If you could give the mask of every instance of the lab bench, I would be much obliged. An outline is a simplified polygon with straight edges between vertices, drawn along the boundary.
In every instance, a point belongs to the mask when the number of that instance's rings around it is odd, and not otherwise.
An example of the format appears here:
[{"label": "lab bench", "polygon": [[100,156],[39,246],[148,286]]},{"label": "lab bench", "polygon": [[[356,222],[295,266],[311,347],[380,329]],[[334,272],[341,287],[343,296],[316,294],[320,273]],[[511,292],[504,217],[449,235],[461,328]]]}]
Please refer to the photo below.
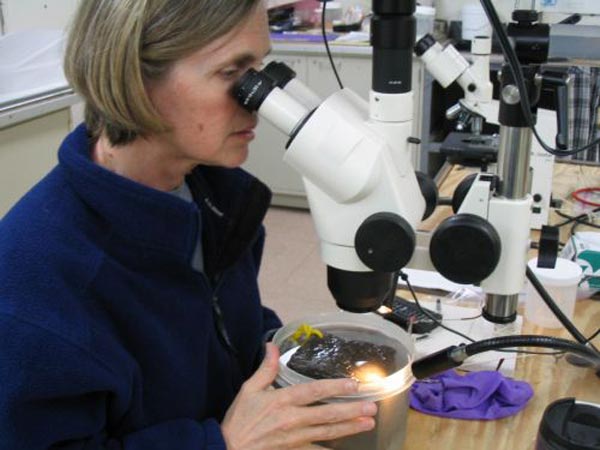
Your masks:
[{"label": "lab bench", "polygon": [[[494,449],[535,450],[538,429],[545,407],[559,399],[572,397],[581,402],[600,404],[600,378],[593,369],[574,366],[567,361],[564,355],[546,356],[527,354],[516,354],[507,353],[506,358],[517,358],[513,379],[527,381],[535,393],[524,409],[515,415],[497,420],[464,420],[444,418],[426,415],[411,409],[408,415],[407,433],[403,450],[459,449],[464,450]],[[600,166],[587,165],[576,162],[561,161],[553,165],[553,195],[559,199],[567,199],[574,189],[582,186],[583,181],[596,185],[600,180]],[[587,337],[597,331],[600,323],[600,300],[582,299],[576,302],[573,323]],[[445,197],[451,196],[459,182],[473,172],[473,168],[456,165],[448,166],[437,180],[440,188],[440,194]],[[564,328],[554,329],[542,328],[524,318],[521,334],[546,335],[574,340]],[[452,214],[450,206],[438,206],[435,213],[419,226],[421,230],[430,231]],[[435,301],[436,295],[420,294],[421,301]],[[568,227],[561,227],[561,241],[568,239]],[[551,223],[556,223],[563,220],[552,210]],[[539,232],[532,231],[531,238],[536,242],[539,238]],[[600,341],[597,335],[592,342],[596,347]],[[535,251],[531,250],[528,257],[535,257]],[[523,306],[519,306],[519,314],[523,313]]]}]

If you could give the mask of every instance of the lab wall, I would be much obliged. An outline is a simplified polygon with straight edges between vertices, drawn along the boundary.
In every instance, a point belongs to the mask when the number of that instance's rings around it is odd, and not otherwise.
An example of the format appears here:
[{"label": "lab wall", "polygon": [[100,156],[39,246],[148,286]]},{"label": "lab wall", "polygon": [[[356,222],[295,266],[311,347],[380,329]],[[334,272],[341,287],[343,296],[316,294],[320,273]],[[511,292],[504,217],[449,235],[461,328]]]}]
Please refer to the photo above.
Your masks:
[{"label": "lab wall", "polygon": [[4,22],[3,33],[7,33],[24,30],[39,28],[57,28],[64,29],[70,21],[80,0],[0,0]]},{"label": "lab wall", "polygon": [[[492,0],[492,3],[496,9],[502,21],[507,22],[510,20],[513,10],[520,8],[525,9],[530,8],[532,3],[537,10],[542,12],[542,21],[548,23],[557,23],[573,12],[579,12],[584,14],[580,23],[591,25],[600,25],[600,18],[596,15],[600,13],[600,1],[596,0]],[[462,7],[467,4],[479,3],[479,0],[433,0],[433,4],[436,8],[436,16],[439,19],[450,20],[460,20]]]},{"label": "lab wall", "polygon": [[[470,0],[435,0],[434,5],[436,8],[436,16],[438,19],[449,20],[461,20],[461,10],[464,5],[478,3],[480,1]],[[500,18],[504,23],[509,20],[515,4],[515,0],[493,0],[492,2],[497,11]]]},{"label": "lab wall", "polygon": [[[80,0],[0,0],[0,33],[5,33],[34,28],[66,28]],[[418,4],[436,6],[436,18],[446,20],[460,20],[461,8],[466,4],[477,2],[480,0],[419,0]],[[508,21],[516,3],[523,3],[530,4],[532,0],[492,0],[502,20]],[[360,5],[367,12],[371,11],[372,0],[337,0],[345,6]],[[563,13],[553,13],[548,9],[544,16],[544,21],[552,23],[560,20],[567,15]],[[316,0],[303,0],[295,3],[306,8],[314,8],[320,5]],[[560,0],[565,3],[582,4],[600,4],[599,0]],[[585,17],[582,23],[595,24],[600,24],[600,19],[596,17]],[[544,0],[537,0],[536,5],[541,5]]]},{"label": "lab wall", "polygon": [[[465,4],[478,2],[480,0],[419,0],[418,3],[425,6],[434,6],[436,9],[436,16],[438,19],[451,20],[460,20],[460,10]],[[497,10],[502,20],[508,20],[515,4],[515,0],[493,0],[493,3]],[[359,5],[367,12],[371,11],[372,0],[337,0],[345,7],[355,5]],[[319,6],[318,0],[304,0],[297,3],[304,7],[313,6]]]},{"label": "lab wall", "polygon": [[[562,11],[574,11],[579,8],[583,8],[582,12],[600,14],[600,0],[560,0],[555,2],[550,0],[535,0],[535,6],[537,10],[544,10],[543,21],[549,23],[555,23],[565,18],[568,15]],[[418,0],[419,4],[427,6],[434,6],[436,9],[436,18],[449,21],[461,20],[461,10],[463,6],[468,4],[479,3],[479,0]],[[491,0],[498,13],[502,21],[508,22],[515,7],[526,8],[531,6],[533,0]],[[337,0],[344,6],[360,5],[367,12],[371,11],[372,0]],[[581,23],[599,25],[600,19],[598,16],[584,16]],[[307,7],[316,7],[320,4],[315,0],[304,0],[296,3]],[[550,7],[542,5],[556,3],[557,6]],[[559,7],[563,3],[566,7]],[[557,13],[553,10],[561,10]]]},{"label": "lab wall", "polygon": [[[478,2],[480,0],[420,0],[418,3],[425,6],[434,6],[436,9],[436,18],[446,20],[460,20],[462,6],[466,4]],[[493,0],[493,3],[503,21],[508,21],[516,0]],[[355,5],[361,6],[365,12],[371,12],[372,0],[337,0],[344,7]],[[295,3],[302,8],[312,8],[317,7],[321,4],[316,0],[305,0]]]}]

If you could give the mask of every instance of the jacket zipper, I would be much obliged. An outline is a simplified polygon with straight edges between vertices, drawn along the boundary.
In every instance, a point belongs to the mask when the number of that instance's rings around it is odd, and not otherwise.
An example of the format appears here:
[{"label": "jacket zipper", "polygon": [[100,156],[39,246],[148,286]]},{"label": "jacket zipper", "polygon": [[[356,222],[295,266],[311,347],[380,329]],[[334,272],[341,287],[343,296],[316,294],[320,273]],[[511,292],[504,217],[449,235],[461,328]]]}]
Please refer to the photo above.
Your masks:
[{"label": "jacket zipper", "polygon": [[222,284],[225,277],[223,274],[215,277],[216,281],[214,285],[211,302],[213,312],[214,322],[219,338],[224,346],[237,358],[239,353],[233,344],[225,325],[224,316],[219,303],[218,291]]}]

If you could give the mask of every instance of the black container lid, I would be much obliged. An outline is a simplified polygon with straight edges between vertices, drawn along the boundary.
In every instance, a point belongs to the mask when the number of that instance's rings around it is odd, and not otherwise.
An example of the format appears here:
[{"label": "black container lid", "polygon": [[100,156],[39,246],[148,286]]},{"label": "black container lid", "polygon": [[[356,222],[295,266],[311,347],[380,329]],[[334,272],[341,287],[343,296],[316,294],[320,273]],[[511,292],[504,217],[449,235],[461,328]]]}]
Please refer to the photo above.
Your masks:
[{"label": "black container lid", "polygon": [[585,450],[600,449],[600,405],[581,402],[576,402],[574,398],[566,398],[555,401],[546,408],[540,426],[537,448],[539,450],[553,449]]}]

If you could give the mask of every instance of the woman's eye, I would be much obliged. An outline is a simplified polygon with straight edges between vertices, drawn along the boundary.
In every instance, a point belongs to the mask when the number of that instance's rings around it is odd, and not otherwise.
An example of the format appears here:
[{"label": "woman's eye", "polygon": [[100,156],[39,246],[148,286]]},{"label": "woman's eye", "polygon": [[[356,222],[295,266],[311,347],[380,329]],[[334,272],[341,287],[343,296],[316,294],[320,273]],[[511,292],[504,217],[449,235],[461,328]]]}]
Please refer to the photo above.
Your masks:
[{"label": "woman's eye", "polygon": [[232,68],[230,69],[225,69],[221,71],[221,75],[224,79],[229,80],[233,79],[239,76],[240,69],[236,68]]}]

